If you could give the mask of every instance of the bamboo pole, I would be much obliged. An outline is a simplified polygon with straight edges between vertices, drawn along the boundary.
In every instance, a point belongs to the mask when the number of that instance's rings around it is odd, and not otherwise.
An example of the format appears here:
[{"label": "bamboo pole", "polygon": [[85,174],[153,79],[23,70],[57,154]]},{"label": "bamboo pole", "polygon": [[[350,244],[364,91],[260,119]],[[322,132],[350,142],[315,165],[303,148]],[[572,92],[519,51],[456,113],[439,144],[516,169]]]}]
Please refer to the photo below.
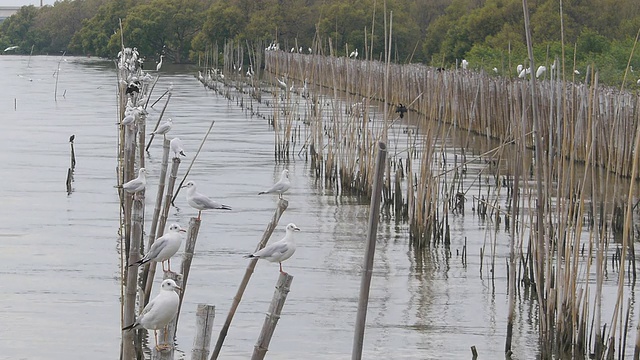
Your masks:
[{"label": "bamboo pole", "polygon": [[[162,199],[164,194],[168,164],[170,145],[170,141],[165,138],[163,142],[163,157],[162,161],[155,206],[148,238],[148,244],[147,249],[150,249],[157,237],[157,232],[159,218],[162,205]],[[153,281],[153,278],[149,279],[148,277],[151,265],[150,263],[143,268],[142,277],[141,275],[142,281],[141,287],[146,290],[147,286],[146,285],[149,280]],[[145,291],[145,298],[141,303],[142,307],[147,303],[146,299],[148,299],[148,295]],[[154,270],[155,275],[155,266],[153,266]]]},{"label": "bamboo pole", "polygon": [[251,360],[260,360],[264,359],[274,332],[287,296],[289,292],[293,277],[287,273],[280,272],[272,300],[265,318],[261,332],[255,345]]},{"label": "bamboo pole", "polygon": [[[241,300],[243,294],[246,288],[257,263],[257,259],[251,259],[246,269],[245,274],[241,282],[230,309],[224,324],[220,332],[213,352],[209,360],[214,360],[218,358],[223,344],[233,318]],[[262,237],[256,248],[256,251],[260,249],[264,248],[276,227],[280,218],[288,206],[288,201],[284,199],[280,199],[275,212]]]},{"label": "bamboo pole", "polygon": [[[163,117],[165,111],[171,98],[172,94],[172,93],[168,91],[168,96],[164,106],[159,116],[153,131],[156,131]],[[144,151],[148,151],[149,148],[155,137],[155,133],[152,133],[148,143]],[[143,141],[139,143],[142,145],[145,142]],[[166,137],[164,137],[164,138],[166,142]],[[142,139],[144,139],[143,136]]]},{"label": "bamboo pole", "polygon": [[366,314],[368,305],[369,291],[373,268],[373,263],[375,252],[375,246],[377,235],[377,227],[379,222],[379,218],[381,195],[381,189],[383,185],[383,178],[387,155],[386,143],[379,142],[376,163],[373,187],[371,198],[370,212],[367,236],[367,241],[364,264],[364,270],[362,276],[360,291],[358,308],[352,354],[352,360],[358,360],[362,359],[362,355],[364,336],[364,332],[366,324]]},{"label": "bamboo pole", "polygon": [[[156,239],[160,237],[164,232],[164,230],[168,216],[169,210],[171,203],[171,197],[177,176],[178,169],[181,161],[178,157],[172,158],[172,166],[166,193],[164,204],[156,234]],[[145,290],[144,305],[148,303],[155,274],[157,263],[151,261],[148,265],[149,269],[145,286]]]},{"label": "bamboo pole", "polygon": [[[128,259],[128,263],[132,264],[136,262],[140,259],[140,246],[142,239],[142,223],[144,208],[144,198],[143,191],[138,193],[138,197],[133,199],[132,224],[131,245]],[[124,302],[124,324],[127,326],[135,322],[135,308],[137,289],[137,272],[129,269],[126,279],[126,286]],[[135,349],[133,344],[135,331],[123,331],[123,360],[131,360],[136,358],[136,350],[141,351],[140,349]]]},{"label": "bamboo pole", "polygon": [[183,283],[182,288],[180,295],[179,309],[176,318],[176,324],[179,317],[183,299],[186,292],[187,281],[190,270],[191,263],[194,255],[197,238],[199,231],[201,220],[194,217],[190,219],[187,237],[185,244],[185,249],[183,253],[181,268],[182,279]]},{"label": "bamboo pole", "polygon": [[191,360],[207,360],[208,358],[212,332],[213,324],[215,316],[215,306],[206,304],[198,304],[196,312],[196,336],[195,336],[191,354]]},{"label": "bamboo pole", "polygon": [[210,126],[207,131],[201,142],[201,143],[188,168],[176,191],[172,198],[170,198],[170,202],[172,205],[178,195],[182,186],[188,175],[200,152],[210,133],[214,124],[215,124],[215,120],[213,120],[210,125]]}]

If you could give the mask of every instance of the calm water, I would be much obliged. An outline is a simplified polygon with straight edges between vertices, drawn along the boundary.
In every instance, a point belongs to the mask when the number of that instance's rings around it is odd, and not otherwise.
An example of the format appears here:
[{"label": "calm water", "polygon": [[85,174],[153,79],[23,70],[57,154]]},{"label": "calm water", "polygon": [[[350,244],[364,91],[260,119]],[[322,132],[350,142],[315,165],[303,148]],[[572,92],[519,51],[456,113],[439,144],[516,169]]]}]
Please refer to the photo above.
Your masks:
[{"label": "calm water", "polygon": [[[2,282],[0,294],[0,359],[115,359],[119,356],[120,330],[118,230],[118,200],[115,183],[117,120],[113,63],[93,59],[69,58],[61,62],[57,102],[54,98],[55,80],[53,74],[61,58],[0,56],[0,110],[2,121],[0,161],[3,165],[0,216],[0,271]],[[492,281],[485,266],[482,278],[479,271],[479,248],[495,234],[468,210],[465,217],[451,217],[452,257],[447,257],[444,249],[435,249],[419,264],[410,249],[406,226],[384,221],[380,227],[365,339],[365,359],[458,359],[470,357],[470,346],[475,345],[483,359],[502,358],[506,329],[507,293],[505,260],[508,252],[508,238],[503,229],[496,231],[496,278]],[[235,104],[204,89],[189,72],[163,73],[155,92],[174,84],[173,96],[165,114],[175,120],[171,135],[181,137],[188,155],[179,172],[180,180],[211,121],[217,121],[189,177],[198,183],[198,190],[234,207],[231,213],[204,213],[177,336],[177,347],[189,357],[195,329],[195,308],[198,303],[214,304],[217,310],[213,344],[221,327],[247,263],[241,256],[253,250],[272,214],[278,198],[255,194],[274,181],[285,165],[273,163],[273,132],[266,120],[248,117]],[[336,197],[315,181],[302,157],[285,166],[290,169],[293,187],[288,194],[289,205],[273,238],[280,239],[285,225],[293,221],[303,230],[298,235],[298,251],[284,266],[295,278],[268,353],[269,359],[350,359],[369,205],[348,197]],[[278,273],[277,265],[260,262],[235,317],[222,352],[222,359],[246,359],[250,356],[272,296]],[[536,305],[524,296],[518,296],[513,350],[518,359],[534,359],[537,351]],[[146,165],[149,176],[146,216],[150,220],[161,161],[161,141],[153,143]],[[196,212],[188,206],[182,192],[170,212],[170,221],[186,226]],[[73,195],[67,196],[64,183],[69,162],[69,135],[74,134],[77,160]],[[466,236],[469,248],[468,264],[464,266],[455,251],[461,250]],[[150,111],[148,128],[154,125],[162,107],[160,103]]]}]

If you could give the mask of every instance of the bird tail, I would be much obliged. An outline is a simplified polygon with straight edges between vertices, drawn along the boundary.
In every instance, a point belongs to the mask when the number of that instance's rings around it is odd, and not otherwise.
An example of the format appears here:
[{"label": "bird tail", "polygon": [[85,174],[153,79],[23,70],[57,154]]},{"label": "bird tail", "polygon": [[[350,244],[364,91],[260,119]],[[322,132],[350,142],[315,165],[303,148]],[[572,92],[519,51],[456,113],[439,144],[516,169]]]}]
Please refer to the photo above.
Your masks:
[{"label": "bird tail", "polygon": [[149,260],[142,259],[132,264],[128,265],[129,267],[134,266],[139,266],[144,264],[148,262]]},{"label": "bird tail", "polygon": [[226,210],[231,210],[233,209],[229,206],[223,204],[221,207],[221,209]]},{"label": "bird tail", "polygon": [[248,254],[250,255],[244,255],[243,258],[254,258],[256,257],[252,254]]},{"label": "bird tail", "polygon": [[187,157],[186,156],[186,155],[184,151],[180,151],[180,155]]},{"label": "bird tail", "polygon": [[136,322],[134,322],[134,323],[130,325],[123,328],[121,329],[124,331],[132,329],[135,329],[139,324]]},{"label": "bird tail", "polygon": [[258,193],[258,195],[267,194],[267,192],[263,191],[262,191]]}]

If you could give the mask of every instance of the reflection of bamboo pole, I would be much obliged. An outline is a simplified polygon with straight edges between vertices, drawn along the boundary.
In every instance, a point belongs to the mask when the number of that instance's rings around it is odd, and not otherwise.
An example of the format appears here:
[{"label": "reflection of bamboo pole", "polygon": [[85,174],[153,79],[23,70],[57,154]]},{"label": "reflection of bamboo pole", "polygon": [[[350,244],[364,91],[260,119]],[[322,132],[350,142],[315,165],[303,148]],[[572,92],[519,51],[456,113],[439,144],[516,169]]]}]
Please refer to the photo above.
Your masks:
[{"label": "reflection of bamboo pole", "polygon": [[254,349],[251,360],[260,360],[264,359],[271,339],[273,335],[283,307],[290,289],[293,278],[293,276],[286,273],[280,272],[275,291],[260,334]]},{"label": "reflection of bamboo pole", "polygon": [[386,143],[379,142],[375,168],[373,188],[371,197],[370,212],[368,225],[367,242],[365,254],[364,269],[362,276],[360,291],[358,308],[352,354],[352,360],[358,360],[362,358],[362,353],[367,310],[370,286],[373,268],[373,264],[379,219],[381,196],[381,192],[383,184],[383,178],[387,155]]},{"label": "reflection of bamboo pole", "polygon": [[207,360],[208,358],[210,343],[211,341],[212,329],[215,316],[215,306],[204,304],[198,304],[196,314],[196,334],[191,354],[191,360]]},{"label": "reflection of bamboo pole", "polygon": [[[249,263],[234,299],[224,324],[217,339],[216,345],[210,358],[210,360],[214,360],[218,358],[225,338],[228,332],[231,322],[236,311],[256,265],[258,259],[254,257]],[[288,206],[288,201],[284,199],[280,199],[275,212],[270,223],[267,226],[261,240],[255,250],[263,249],[276,227],[280,218]]]}]

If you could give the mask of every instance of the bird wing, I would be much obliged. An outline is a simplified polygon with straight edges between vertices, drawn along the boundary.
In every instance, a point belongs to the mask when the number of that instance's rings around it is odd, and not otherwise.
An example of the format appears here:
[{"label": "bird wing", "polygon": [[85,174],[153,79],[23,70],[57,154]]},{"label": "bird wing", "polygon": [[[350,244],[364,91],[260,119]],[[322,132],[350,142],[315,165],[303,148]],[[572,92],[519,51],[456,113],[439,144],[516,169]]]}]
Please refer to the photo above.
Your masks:
[{"label": "bird wing", "polygon": [[286,242],[276,242],[254,253],[252,256],[262,258],[267,258],[283,254],[288,250],[289,246]]},{"label": "bird wing", "polygon": [[141,317],[146,314],[150,312],[154,306],[156,302],[157,297],[155,298],[154,298],[147,304],[139,315],[137,321],[136,319],[136,323],[139,323]]},{"label": "bird wing", "polygon": [[151,247],[148,252],[144,257],[144,260],[152,260],[158,257],[158,256],[162,250],[166,247],[168,243],[168,239],[164,237],[159,237],[154,243]]}]

